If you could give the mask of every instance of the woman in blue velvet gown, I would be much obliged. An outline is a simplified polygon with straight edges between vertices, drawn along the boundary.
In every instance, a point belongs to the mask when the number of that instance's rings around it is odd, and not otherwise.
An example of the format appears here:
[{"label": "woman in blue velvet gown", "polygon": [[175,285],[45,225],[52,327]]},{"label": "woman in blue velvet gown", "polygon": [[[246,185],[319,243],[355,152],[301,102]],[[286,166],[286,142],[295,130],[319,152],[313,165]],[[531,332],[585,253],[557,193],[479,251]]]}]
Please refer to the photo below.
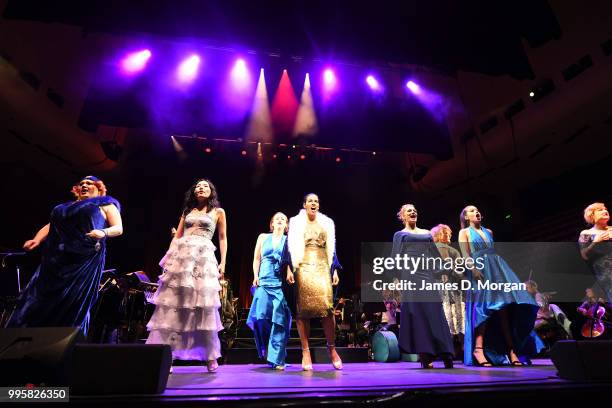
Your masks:
[{"label": "woman in blue velvet gown", "polygon": [[[453,360],[454,348],[450,331],[443,309],[442,300],[438,291],[420,290],[424,284],[437,282],[434,271],[423,268],[415,271],[404,271],[402,279],[410,280],[416,284],[417,291],[411,292],[404,291],[402,298],[399,337],[399,344],[404,353],[418,354],[422,368],[433,368],[433,360],[437,357],[443,360],[445,368],[453,368]],[[435,259],[441,257],[428,230],[416,227],[418,215],[416,208],[411,204],[404,204],[398,213],[398,217],[405,225],[404,229],[395,233],[393,239],[392,257],[406,255],[411,258],[425,258]]]},{"label": "woman in blue velvet gown", "polygon": [[106,187],[102,181],[93,176],[87,176],[71,189],[77,200],[61,204],[53,208],[49,223],[39,230],[35,237],[24,244],[24,249],[30,251],[43,244],[42,258],[41,263],[27,286],[21,294],[15,311],[8,322],[6,327],[80,327],[86,336],[89,327],[90,311],[97,298],[101,275],[105,261],[107,238],[121,235],[123,231],[119,202],[106,194]]},{"label": "woman in blue velvet gown", "polygon": [[282,285],[285,274],[287,254],[287,245],[285,233],[288,226],[288,219],[284,214],[279,212],[274,215],[270,223],[272,233],[259,235],[255,249],[253,264],[254,278],[252,286],[256,287],[247,322],[253,332],[259,356],[266,359],[273,368],[283,370],[285,366],[286,348],[290,334],[291,320],[291,313],[282,291]]},{"label": "woman in blue velvet gown", "polygon": [[[537,353],[543,346],[533,331],[536,318],[539,307],[532,296],[526,290],[496,291],[483,289],[468,291],[466,303],[464,350],[464,364],[486,366],[509,364],[519,366],[530,364],[529,356]],[[459,234],[459,241],[464,257],[471,257],[479,266],[477,259],[481,260],[483,268],[472,270],[468,277],[473,289],[477,289],[477,280],[501,283],[521,283],[519,279],[507,263],[494,251],[492,231],[481,226],[481,215],[476,207],[471,205],[464,208],[459,216],[462,228]]]}]

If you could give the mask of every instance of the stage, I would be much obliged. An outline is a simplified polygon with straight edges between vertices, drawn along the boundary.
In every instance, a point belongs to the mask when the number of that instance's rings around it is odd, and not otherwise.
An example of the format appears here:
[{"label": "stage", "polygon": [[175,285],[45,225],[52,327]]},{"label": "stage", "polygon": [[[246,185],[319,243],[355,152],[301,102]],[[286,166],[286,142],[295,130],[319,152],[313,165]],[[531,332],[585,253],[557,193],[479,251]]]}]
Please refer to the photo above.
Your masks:
[{"label": "stage", "polygon": [[[460,364],[449,370],[438,368],[427,370],[421,369],[418,363],[401,362],[395,363],[347,363],[342,371],[335,371],[330,364],[315,364],[313,372],[303,372],[300,365],[292,365],[284,371],[275,371],[263,365],[249,364],[221,365],[216,373],[208,373],[205,366],[184,366],[174,367],[164,394],[157,396],[86,397],[74,398],[70,402],[90,405],[169,406],[221,405],[230,406],[305,406],[323,403],[327,406],[353,403],[385,405],[435,406],[453,402],[465,405],[493,404],[497,407],[529,402],[541,402],[543,397],[562,397],[567,401],[573,398],[579,398],[599,388],[608,388],[611,384],[601,383],[579,384],[556,378],[556,369],[549,360],[535,360],[532,367],[466,367]],[[441,366],[442,362],[435,362],[436,367]]]}]

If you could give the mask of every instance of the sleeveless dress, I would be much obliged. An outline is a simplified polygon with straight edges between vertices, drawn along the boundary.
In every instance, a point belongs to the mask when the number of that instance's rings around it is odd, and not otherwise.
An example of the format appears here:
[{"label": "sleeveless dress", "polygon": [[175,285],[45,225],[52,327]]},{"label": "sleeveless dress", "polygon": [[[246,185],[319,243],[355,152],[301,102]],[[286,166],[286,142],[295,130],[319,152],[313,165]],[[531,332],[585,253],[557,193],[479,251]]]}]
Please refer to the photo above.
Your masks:
[{"label": "sleeveless dress", "polygon": [[[539,307],[534,298],[525,290],[514,290],[507,292],[500,290],[482,290],[468,291],[466,301],[465,331],[464,346],[464,365],[475,365],[473,357],[474,345],[476,335],[475,330],[482,324],[486,322],[487,326],[484,341],[484,352],[486,356],[493,365],[511,364],[507,356],[508,350],[501,327],[498,311],[508,308],[508,321],[512,335],[515,352],[521,362],[527,362],[530,355],[534,355],[542,349],[544,345],[534,331],[534,325]],[[483,258],[484,266],[482,272],[484,281],[503,283],[520,283],[520,280],[504,259],[497,254],[493,247],[493,238],[486,228],[481,229],[487,238],[486,242],[474,228],[470,227],[468,231],[470,250],[472,258]],[[470,274],[466,274],[473,288],[477,288],[477,281]]]},{"label": "sleeveless dress", "polygon": [[97,300],[101,276],[105,261],[106,250],[105,239],[98,241],[84,235],[92,230],[105,228],[107,223],[101,211],[100,206],[114,205],[120,210],[119,202],[110,196],[101,196],[74,202],[64,203],[55,207],[51,212],[49,233],[42,246],[42,260],[34,275],[20,296],[17,307],[6,327],[80,327],[86,337],[88,332],[90,320],[90,310]]},{"label": "sleeveless dress", "polygon": [[[596,279],[597,283],[605,294],[608,302],[612,302],[612,242],[606,241],[596,244],[594,250],[590,252],[588,263]],[[595,234],[591,233],[592,234],[580,234],[579,244],[581,248],[584,248],[590,246],[595,238]]]},{"label": "sleeveless dress", "polygon": [[282,290],[284,275],[283,271],[286,265],[283,261],[285,252],[287,251],[286,236],[282,236],[280,241],[276,247],[273,246],[273,235],[268,233],[261,247],[261,260],[259,272],[259,286],[256,288],[247,321],[248,326],[253,330],[257,349],[260,358],[266,358],[269,363],[276,365],[285,365],[287,343],[290,336],[291,320],[291,314]]},{"label": "sleeveless dress", "polygon": [[219,293],[220,289],[218,265],[214,252],[216,248],[211,241],[216,227],[216,219],[207,214],[199,215],[189,213],[185,218],[183,236],[173,240],[168,251],[160,263],[164,271],[159,280],[159,287],[152,301],[157,307],[146,327],[151,331],[146,344],[170,344],[174,359],[189,360],[213,360],[220,357],[220,342],[218,334],[223,328],[220,318],[219,309],[221,305]]},{"label": "sleeveless dress", "polygon": [[331,268],[328,261],[326,249],[327,234],[323,228],[317,223],[307,223],[304,235],[305,248],[303,260],[300,262],[295,274],[296,305],[297,317],[304,319],[322,317],[327,317],[333,313],[333,292],[330,271]]},{"label": "sleeveless dress", "polygon": [[[445,316],[439,292],[429,292],[425,293],[420,291],[410,292],[405,291],[402,297],[399,336],[399,344],[403,352],[411,354],[425,353],[435,355],[454,354],[454,348],[448,323]],[[418,258],[422,256],[436,258],[440,256],[430,234],[419,234],[403,231],[399,231],[394,234],[392,256],[401,255]],[[437,281],[433,275],[433,271],[421,269],[416,271],[413,275],[404,274],[402,278],[416,282],[416,287],[421,288],[422,282],[433,283]]]}]

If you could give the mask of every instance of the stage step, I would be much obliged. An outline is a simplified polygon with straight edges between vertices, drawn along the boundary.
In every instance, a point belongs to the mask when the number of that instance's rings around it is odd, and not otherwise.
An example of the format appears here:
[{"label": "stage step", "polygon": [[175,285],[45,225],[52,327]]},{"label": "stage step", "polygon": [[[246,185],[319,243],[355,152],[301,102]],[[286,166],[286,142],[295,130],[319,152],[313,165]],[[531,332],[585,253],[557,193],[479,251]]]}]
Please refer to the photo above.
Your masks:
[{"label": "stage step", "polygon": [[[227,355],[223,357],[224,364],[266,364],[259,358],[255,348],[239,348],[235,347],[228,351]],[[369,356],[368,348],[362,347],[355,348],[351,347],[337,347],[336,349],[344,363],[362,363],[370,361]],[[326,347],[314,347],[310,347],[312,361],[316,364],[331,363]],[[302,353],[300,347],[289,347],[287,350],[287,357],[286,362],[290,364],[301,364]]]}]

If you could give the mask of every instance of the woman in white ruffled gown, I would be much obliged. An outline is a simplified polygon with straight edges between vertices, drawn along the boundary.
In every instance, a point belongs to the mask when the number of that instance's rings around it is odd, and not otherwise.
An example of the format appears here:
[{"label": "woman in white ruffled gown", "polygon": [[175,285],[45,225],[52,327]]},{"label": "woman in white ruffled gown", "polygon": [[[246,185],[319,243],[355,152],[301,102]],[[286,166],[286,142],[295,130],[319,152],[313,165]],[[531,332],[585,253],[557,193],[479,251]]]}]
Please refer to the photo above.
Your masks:
[{"label": "woman in white ruffled gown", "polygon": [[[219,280],[223,278],[227,249],[226,220],[225,211],[219,207],[215,186],[208,180],[198,180],[186,194],[185,207],[175,237],[160,264],[164,271],[159,280],[159,287],[152,301],[156,306],[155,311],[146,327],[151,331],[146,344],[168,344],[172,347],[173,359],[206,361],[209,373],[218,369],[217,359],[222,356],[218,332],[223,329],[219,314],[220,302],[219,293],[221,289]],[[217,263],[215,256],[215,247],[211,241],[217,229],[219,239],[221,262]]]}]

